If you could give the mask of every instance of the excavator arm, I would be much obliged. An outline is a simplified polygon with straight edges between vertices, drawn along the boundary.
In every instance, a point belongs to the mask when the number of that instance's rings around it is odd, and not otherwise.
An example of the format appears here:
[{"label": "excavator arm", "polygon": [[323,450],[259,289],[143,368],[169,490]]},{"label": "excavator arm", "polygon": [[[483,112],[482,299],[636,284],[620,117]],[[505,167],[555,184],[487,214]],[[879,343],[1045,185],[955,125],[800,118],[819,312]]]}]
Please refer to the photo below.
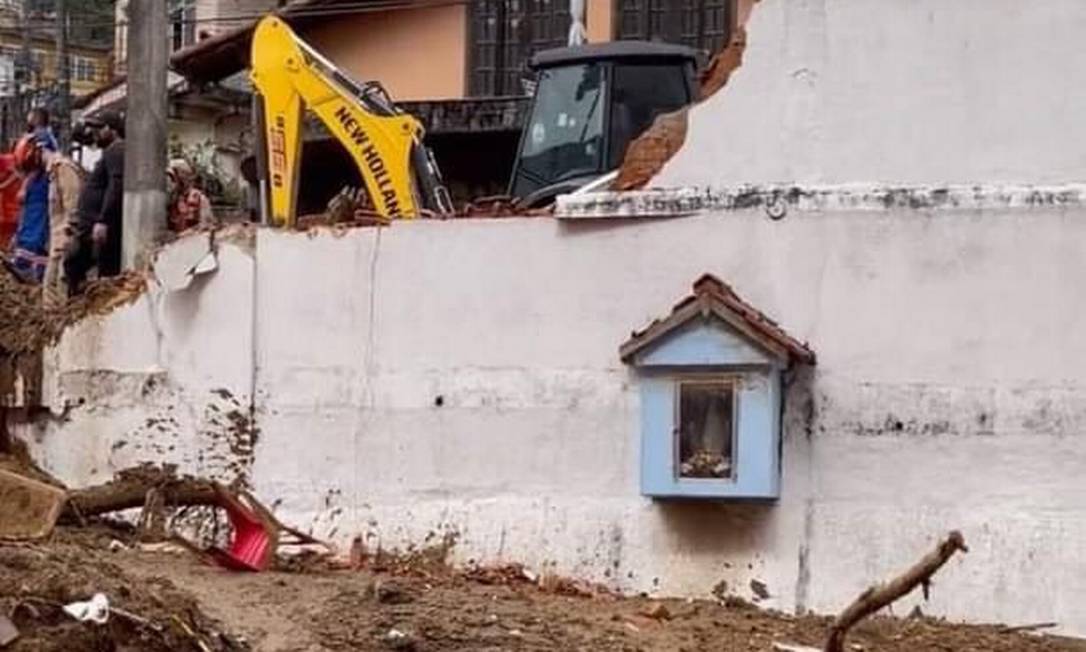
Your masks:
[{"label": "excavator arm", "polygon": [[423,210],[445,215],[452,212],[451,202],[431,153],[423,144],[423,129],[416,119],[396,108],[378,82],[356,83],[296,35],[285,22],[273,15],[259,21],[252,40],[251,78],[257,92],[258,146],[261,175],[262,212],[264,220],[278,226],[291,226],[295,221],[302,143],[302,119],[306,110],[314,112],[355,161],[376,211],[388,219],[409,219],[419,217]]}]

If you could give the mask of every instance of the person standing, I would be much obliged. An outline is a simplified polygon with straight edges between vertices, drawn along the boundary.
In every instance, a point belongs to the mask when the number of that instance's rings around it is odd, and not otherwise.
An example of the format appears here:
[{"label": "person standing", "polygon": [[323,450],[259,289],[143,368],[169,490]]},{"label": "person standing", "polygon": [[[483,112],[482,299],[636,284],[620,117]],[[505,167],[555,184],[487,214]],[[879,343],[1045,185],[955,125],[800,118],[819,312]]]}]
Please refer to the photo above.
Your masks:
[{"label": "person standing", "polygon": [[205,193],[196,187],[196,175],[190,163],[184,159],[172,159],[168,165],[167,174],[170,188],[168,224],[171,231],[178,233],[191,228],[213,226],[214,216],[210,202]]},{"label": "person standing", "polygon": [[27,134],[20,139],[15,148],[14,153],[16,165],[24,176],[24,180],[21,193],[22,210],[14,241],[12,264],[15,272],[25,280],[35,283],[42,283],[46,266],[49,234],[48,202],[49,198],[49,182],[47,174],[35,160],[37,146],[34,135]]},{"label": "person standing", "polygon": [[90,270],[96,266],[99,277],[117,276],[121,270],[122,218],[124,173],[124,118],[118,112],[106,111],[97,118],[88,119],[84,122],[94,130],[96,145],[102,150],[102,154],[83,186],[77,206],[78,227],[69,245],[64,265],[70,294],[81,292]]},{"label": "person standing", "polygon": [[10,246],[19,222],[22,179],[12,153],[1,153],[0,158],[0,245],[5,251]]},{"label": "person standing", "polygon": [[78,224],[77,207],[83,184],[81,168],[69,158],[48,148],[39,135],[38,150],[40,163],[49,180],[49,236],[48,255],[43,284],[43,302],[47,309],[62,306],[67,294],[62,271],[65,253],[68,249],[68,243]]},{"label": "person standing", "polygon": [[28,112],[27,119],[27,132],[39,138],[47,147],[53,151],[59,151],[59,147],[55,135],[52,130],[48,111],[43,107],[35,107]]}]

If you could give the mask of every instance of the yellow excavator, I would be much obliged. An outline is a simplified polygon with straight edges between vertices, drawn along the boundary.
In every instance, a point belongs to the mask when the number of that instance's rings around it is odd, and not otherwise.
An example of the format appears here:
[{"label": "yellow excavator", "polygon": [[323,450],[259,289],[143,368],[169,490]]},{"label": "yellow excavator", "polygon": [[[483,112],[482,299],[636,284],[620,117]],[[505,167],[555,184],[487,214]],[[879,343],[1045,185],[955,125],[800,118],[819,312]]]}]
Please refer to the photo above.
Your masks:
[{"label": "yellow excavator", "polygon": [[251,55],[251,78],[257,93],[256,132],[259,139],[257,160],[263,222],[282,227],[292,226],[295,222],[303,135],[302,122],[306,108],[315,114],[345,148],[359,169],[375,211],[386,219],[412,219],[428,214],[445,215],[453,212],[452,202],[430,150],[423,143],[424,131],[421,123],[395,106],[379,82],[357,83],[299,37],[278,16],[267,16],[258,23],[254,32]]}]

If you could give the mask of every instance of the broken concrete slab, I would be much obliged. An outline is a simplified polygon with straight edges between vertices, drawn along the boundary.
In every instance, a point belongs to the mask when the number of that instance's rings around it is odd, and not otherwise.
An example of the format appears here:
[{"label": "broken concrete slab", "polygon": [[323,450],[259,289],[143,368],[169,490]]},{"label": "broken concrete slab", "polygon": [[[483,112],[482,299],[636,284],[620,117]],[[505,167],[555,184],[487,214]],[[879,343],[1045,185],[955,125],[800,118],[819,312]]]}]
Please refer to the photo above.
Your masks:
[{"label": "broken concrete slab", "polygon": [[157,252],[154,263],[155,277],[164,288],[170,291],[184,290],[196,275],[213,271],[217,266],[212,232],[200,232],[185,236],[165,246]]},{"label": "broken concrete slab", "polygon": [[0,540],[14,540],[42,538],[51,532],[61,512],[67,497],[66,491],[50,485],[6,470],[0,470]]}]

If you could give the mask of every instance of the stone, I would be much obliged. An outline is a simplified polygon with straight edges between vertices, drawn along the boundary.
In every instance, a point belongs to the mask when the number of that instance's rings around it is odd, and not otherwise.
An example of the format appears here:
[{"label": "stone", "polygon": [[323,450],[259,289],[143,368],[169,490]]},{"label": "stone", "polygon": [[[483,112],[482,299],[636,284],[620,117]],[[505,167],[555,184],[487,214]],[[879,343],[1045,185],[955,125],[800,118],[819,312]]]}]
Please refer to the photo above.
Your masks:
[{"label": "stone", "polygon": [[664,603],[656,603],[647,606],[642,610],[642,614],[650,618],[661,620],[667,620],[671,618],[671,614],[670,611]]}]

